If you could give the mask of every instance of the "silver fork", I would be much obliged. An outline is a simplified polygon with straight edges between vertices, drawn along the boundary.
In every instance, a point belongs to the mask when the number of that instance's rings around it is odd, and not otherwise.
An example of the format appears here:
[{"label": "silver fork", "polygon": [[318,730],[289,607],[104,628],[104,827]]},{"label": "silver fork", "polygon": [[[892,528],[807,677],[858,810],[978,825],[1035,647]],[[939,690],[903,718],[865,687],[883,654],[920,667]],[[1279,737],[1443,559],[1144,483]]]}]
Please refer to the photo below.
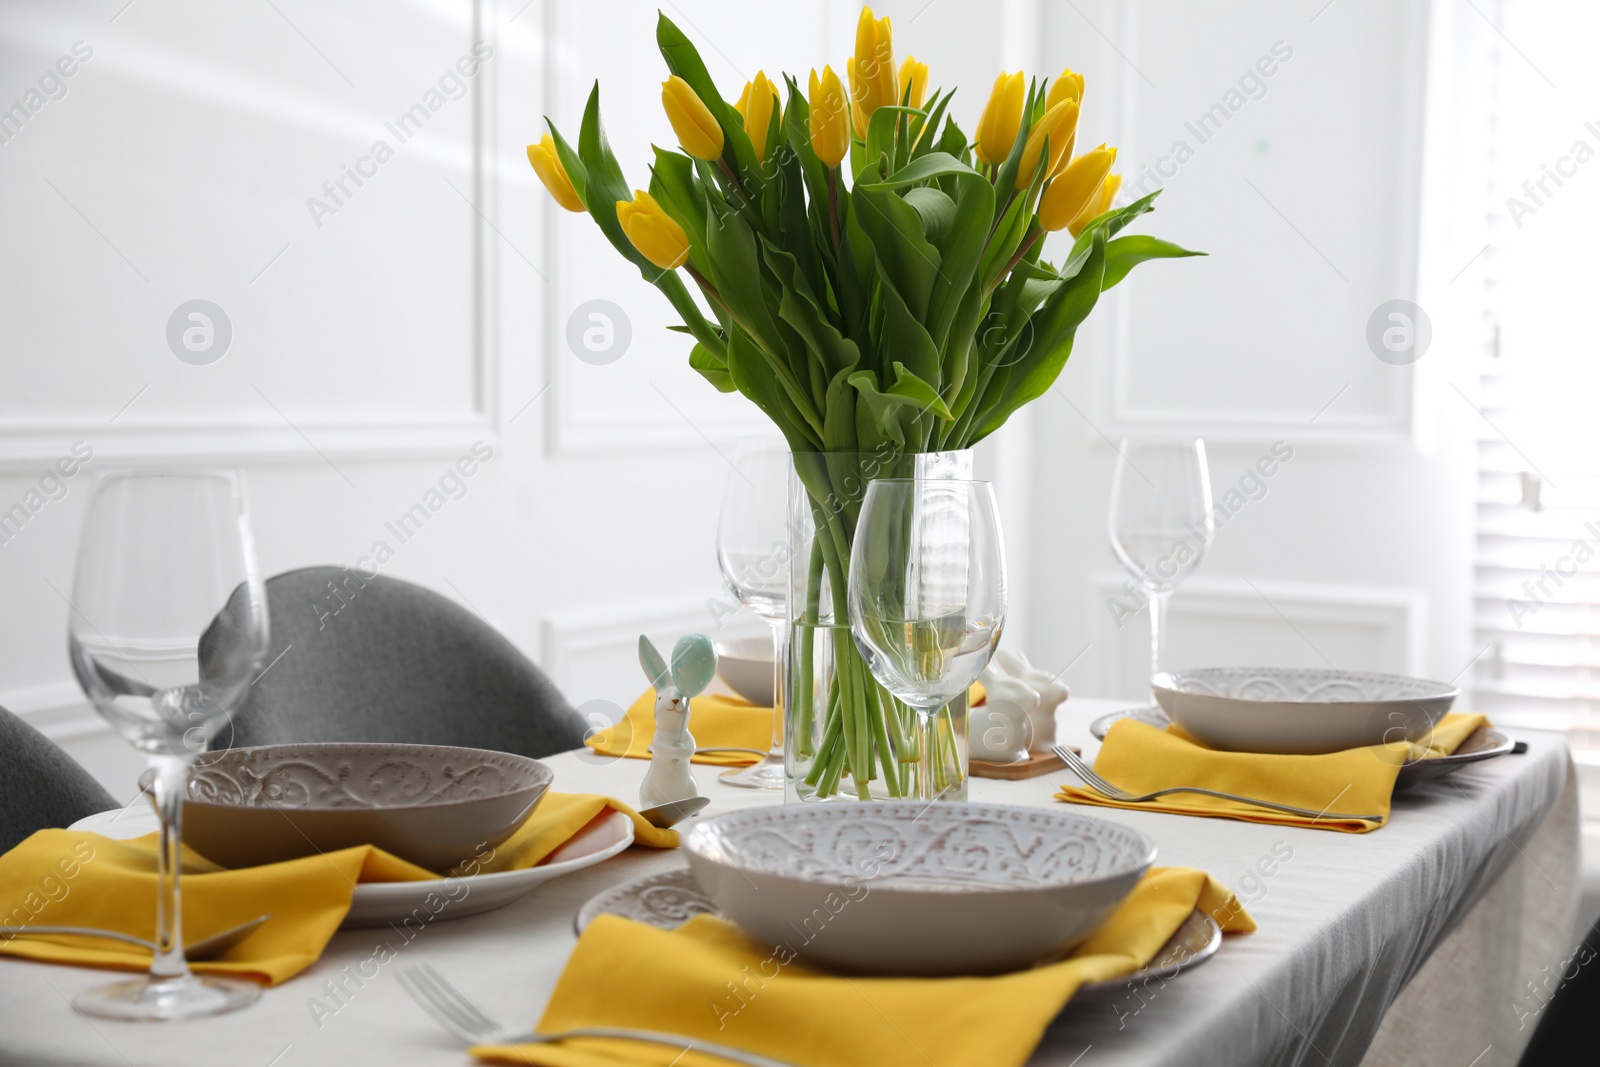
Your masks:
[{"label": "silver fork", "polygon": [[647,1030],[609,1027],[588,1027],[548,1033],[532,1032],[508,1034],[499,1023],[482,1013],[471,1001],[429,964],[400,968],[395,975],[406,992],[448,1032],[469,1045],[498,1044],[533,1044],[556,1043],[575,1037],[613,1038],[658,1044],[686,1051],[690,1049],[750,1067],[790,1067],[794,1065],[757,1054],[687,1036]]},{"label": "silver fork", "polygon": [[1313,819],[1354,820],[1382,822],[1386,817],[1379,814],[1364,815],[1312,810],[1251,797],[1198,787],[1182,786],[1166,788],[1140,795],[1133,794],[1114,785],[1100,776],[1080,757],[1060,745],[1052,747],[1052,751],[1065,762],[1068,768],[1087,785],[1111,799],[1127,803],[1142,803],[1175,793],[1190,793],[1225,799]]}]

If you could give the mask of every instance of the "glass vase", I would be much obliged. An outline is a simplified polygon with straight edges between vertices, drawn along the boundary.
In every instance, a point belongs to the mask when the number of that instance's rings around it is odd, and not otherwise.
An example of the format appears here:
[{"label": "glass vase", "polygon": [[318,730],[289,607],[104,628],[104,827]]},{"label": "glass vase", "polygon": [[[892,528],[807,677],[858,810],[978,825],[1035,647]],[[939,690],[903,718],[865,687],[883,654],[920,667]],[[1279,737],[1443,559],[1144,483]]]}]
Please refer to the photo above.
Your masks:
[{"label": "glass vase", "polygon": [[794,453],[790,479],[788,527],[790,576],[781,680],[787,707],[785,756],[786,802],[890,799],[965,800],[967,796],[967,695],[924,716],[890,695],[871,674],[850,631],[846,597],[851,547],[867,484],[874,478],[962,479],[972,477],[972,450],[911,454],[884,451],[873,453]]}]

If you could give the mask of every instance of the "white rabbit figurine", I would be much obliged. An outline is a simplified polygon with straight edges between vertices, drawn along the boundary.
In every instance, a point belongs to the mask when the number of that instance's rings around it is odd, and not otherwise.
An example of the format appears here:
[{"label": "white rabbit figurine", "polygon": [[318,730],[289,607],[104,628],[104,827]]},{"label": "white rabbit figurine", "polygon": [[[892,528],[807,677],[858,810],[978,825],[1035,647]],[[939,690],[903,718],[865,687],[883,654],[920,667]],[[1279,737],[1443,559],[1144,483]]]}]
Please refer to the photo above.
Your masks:
[{"label": "white rabbit figurine", "polygon": [[690,764],[697,745],[688,728],[691,698],[704,690],[715,674],[716,656],[712,641],[703,634],[689,634],[679,639],[673,651],[671,671],[649,639],[641,634],[639,642],[640,662],[656,693],[651,761],[640,790],[640,807],[651,807],[697,796],[697,786],[690,772]]},{"label": "white rabbit figurine", "polygon": [[1031,732],[1029,713],[1037,702],[1038,694],[1024,682],[1004,672],[1002,665],[991,662],[980,679],[986,690],[985,703],[971,710],[968,734],[969,758],[998,763],[1016,763],[1028,759]]},{"label": "white rabbit figurine", "polygon": [[1021,680],[1036,692],[1037,700],[1027,715],[1032,728],[1029,749],[1031,754],[1048,755],[1056,741],[1056,722],[1055,713],[1060,704],[1070,697],[1070,689],[1045,670],[1033,667],[1023,653],[1011,650],[1001,650],[996,654],[1003,668],[1013,677]]}]

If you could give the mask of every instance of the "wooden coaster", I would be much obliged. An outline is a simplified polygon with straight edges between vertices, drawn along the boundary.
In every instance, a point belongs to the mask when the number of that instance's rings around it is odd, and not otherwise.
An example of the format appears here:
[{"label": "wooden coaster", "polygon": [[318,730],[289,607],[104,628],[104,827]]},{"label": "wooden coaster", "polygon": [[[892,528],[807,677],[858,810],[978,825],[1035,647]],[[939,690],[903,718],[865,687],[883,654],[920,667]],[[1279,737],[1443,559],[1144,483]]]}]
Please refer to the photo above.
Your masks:
[{"label": "wooden coaster", "polygon": [[[1065,768],[1065,763],[1053,753],[1030,755],[1029,760],[1013,763],[1002,763],[973,759],[969,760],[969,773],[975,777],[1006,780],[1021,780],[1035,777]],[[1075,754],[1082,754],[1079,746],[1066,746]]]}]

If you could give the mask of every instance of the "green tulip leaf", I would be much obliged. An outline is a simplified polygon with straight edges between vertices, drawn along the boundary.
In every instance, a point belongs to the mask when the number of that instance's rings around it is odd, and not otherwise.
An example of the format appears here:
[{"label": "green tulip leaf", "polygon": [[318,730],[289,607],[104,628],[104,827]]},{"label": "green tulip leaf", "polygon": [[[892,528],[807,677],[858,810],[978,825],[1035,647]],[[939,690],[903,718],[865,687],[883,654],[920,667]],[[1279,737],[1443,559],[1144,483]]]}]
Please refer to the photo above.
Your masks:
[{"label": "green tulip leaf", "polygon": [[1108,242],[1106,248],[1106,262],[1102,291],[1109,289],[1118,283],[1138,264],[1155,259],[1203,256],[1207,253],[1189,250],[1175,244],[1147,235],[1129,235],[1116,238]]}]

